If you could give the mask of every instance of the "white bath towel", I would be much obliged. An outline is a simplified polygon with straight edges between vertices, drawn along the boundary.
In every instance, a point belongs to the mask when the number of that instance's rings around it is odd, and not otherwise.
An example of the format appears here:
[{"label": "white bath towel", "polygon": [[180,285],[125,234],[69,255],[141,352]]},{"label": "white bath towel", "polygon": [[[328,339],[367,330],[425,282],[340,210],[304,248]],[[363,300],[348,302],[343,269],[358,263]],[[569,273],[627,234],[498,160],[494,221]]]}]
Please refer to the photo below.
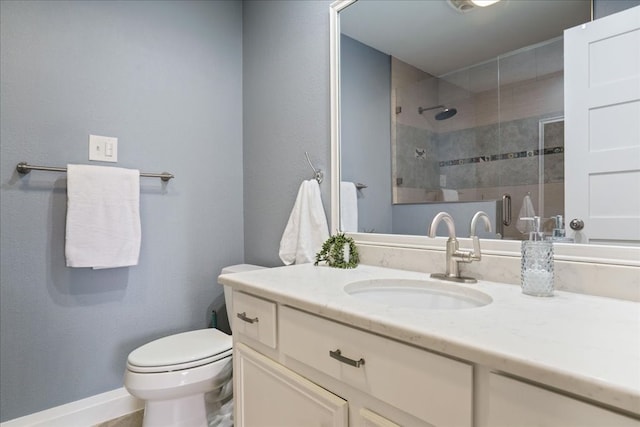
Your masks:
[{"label": "white bath towel", "polygon": [[327,221],[321,198],[319,185],[315,178],[302,183],[299,189],[297,197],[280,242],[279,256],[285,265],[314,262],[316,253],[320,251],[322,245],[329,237]]},{"label": "white bath towel", "polygon": [[441,189],[442,195],[442,200],[445,201],[459,201],[459,195],[457,190],[453,189],[443,189],[445,188]]},{"label": "white bath towel", "polygon": [[357,188],[353,182],[348,182],[342,181],[340,187],[340,214],[341,232],[358,232],[358,215],[357,192]]},{"label": "white bath towel", "polygon": [[534,231],[534,222],[531,220],[526,220],[522,218],[532,218],[535,216],[535,212],[533,204],[529,194],[524,196],[521,208],[519,212],[518,219],[516,223],[516,228],[522,233],[528,233]]},{"label": "white bath towel", "polygon": [[65,250],[67,267],[115,268],[136,265],[138,261],[141,242],[141,229],[139,209],[139,171],[113,167],[82,165],[67,165],[67,196],[66,239]]}]

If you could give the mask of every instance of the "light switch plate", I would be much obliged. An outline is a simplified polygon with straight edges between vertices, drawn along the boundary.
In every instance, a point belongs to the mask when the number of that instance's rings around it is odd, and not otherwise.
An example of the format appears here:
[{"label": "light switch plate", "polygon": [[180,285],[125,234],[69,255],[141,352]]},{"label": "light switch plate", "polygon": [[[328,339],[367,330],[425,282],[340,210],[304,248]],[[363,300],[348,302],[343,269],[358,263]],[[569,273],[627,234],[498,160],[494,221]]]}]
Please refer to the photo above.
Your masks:
[{"label": "light switch plate", "polygon": [[89,161],[117,162],[117,145],[118,139],[115,137],[110,137],[94,135],[89,135]]}]

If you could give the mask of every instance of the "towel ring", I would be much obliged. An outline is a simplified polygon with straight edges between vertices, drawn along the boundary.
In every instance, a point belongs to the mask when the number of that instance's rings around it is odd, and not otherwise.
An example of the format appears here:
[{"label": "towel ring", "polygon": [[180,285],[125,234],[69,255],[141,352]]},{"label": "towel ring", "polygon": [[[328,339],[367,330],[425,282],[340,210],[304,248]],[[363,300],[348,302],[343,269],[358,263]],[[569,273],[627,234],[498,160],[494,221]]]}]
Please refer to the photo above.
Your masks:
[{"label": "towel ring", "polygon": [[324,179],[323,172],[319,169],[315,168],[310,160],[308,152],[305,151],[305,154],[307,161],[309,164],[314,173],[314,178],[320,185],[323,181],[323,177]]}]

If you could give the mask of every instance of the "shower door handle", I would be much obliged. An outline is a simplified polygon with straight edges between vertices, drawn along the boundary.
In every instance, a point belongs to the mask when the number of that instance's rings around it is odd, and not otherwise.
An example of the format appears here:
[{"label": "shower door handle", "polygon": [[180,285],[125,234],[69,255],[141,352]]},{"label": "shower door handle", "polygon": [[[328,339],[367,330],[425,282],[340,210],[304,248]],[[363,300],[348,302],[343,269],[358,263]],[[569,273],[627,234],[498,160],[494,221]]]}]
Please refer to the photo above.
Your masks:
[{"label": "shower door handle", "polygon": [[512,210],[511,197],[510,195],[505,193],[502,198],[503,204],[502,208],[503,210],[503,224],[504,226],[508,226],[511,224],[512,220]]}]

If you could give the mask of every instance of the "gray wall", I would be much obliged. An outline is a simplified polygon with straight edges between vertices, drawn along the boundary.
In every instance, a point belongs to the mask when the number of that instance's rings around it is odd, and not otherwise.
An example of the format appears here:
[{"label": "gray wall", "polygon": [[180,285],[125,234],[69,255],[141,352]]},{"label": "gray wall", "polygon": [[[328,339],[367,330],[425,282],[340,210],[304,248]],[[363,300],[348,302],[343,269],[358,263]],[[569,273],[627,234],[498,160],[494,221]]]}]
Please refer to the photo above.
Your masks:
[{"label": "gray wall", "polygon": [[268,266],[283,265],[278,256],[279,244],[301,182],[314,176],[303,154],[308,151],[312,162],[325,173],[325,181],[320,185],[325,209],[328,215],[330,206],[330,137],[329,50],[329,0],[309,1],[257,1],[243,1],[243,80],[244,160],[245,262]]},{"label": "gray wall", "polygon": [[593,6],[594,18],[596,19],[622,11],[627,9],[633,7],[640,5],[640,0],[593,0]]},{"label": "gray wall", "polygon": [[365,184],[369,187],[358,192],[358,231],[374,231],[378,233],[392,233],[391,186],[391,150],[390,146],[391,134],[390,112],[391,104],[391,57],[387,55],[346,36],[342,36],[340,48],[341,60],[341,111],[342,119],[341,138],[342,180]]},{"label": "gray wall", "polygon": [[[458,202],[415,204],[398,204],[393,206],[393,234],[412,235],[427,235],[433,218],[440,212],[444,211],[449,213],[453,217],[456,237],[469,237],[471,220],[477,211],[484,211],[490,218],[492,232],[485,232],[483,220],[478,223],[475,235],[484,238],[496,238],[496,230],[502,233],[501,218],[502,201],[480,201],[476,202]],[[437,236],[448,236],[448,229],[445,224],[438,224],[436,231]]]},{"label": "gray wall", "polygon": [[[206,326],[210,308],[220,306],[222,290],[215,280],[222,266],[243,261],[242,190],[242,4],[238,2],[188,2],[4,1],[0,2],[1,102],[0,154],[1,238],[0,340],[1,418],[6,420],[121,387],[127,354],[140,344],[163,335]],[[139,266],[106,270],[65,268],[64,249],[66,183],[64,174],[37,171],[21,178],[14,170],[19,161],[56,166],[87,162],[89,133],[119,137],[119,166],[150,172],[171,171],[177,177],[164,186],[159,179],[143,179],[141,186],[142,246]],[[329,144],[322,138],[318,151],[324,153]],[[314,127],[325,132],[326,119]],[[312,102],[317,102],[315,92],[307,94]],[[327,78],[325,69],[316,74]]]}]

